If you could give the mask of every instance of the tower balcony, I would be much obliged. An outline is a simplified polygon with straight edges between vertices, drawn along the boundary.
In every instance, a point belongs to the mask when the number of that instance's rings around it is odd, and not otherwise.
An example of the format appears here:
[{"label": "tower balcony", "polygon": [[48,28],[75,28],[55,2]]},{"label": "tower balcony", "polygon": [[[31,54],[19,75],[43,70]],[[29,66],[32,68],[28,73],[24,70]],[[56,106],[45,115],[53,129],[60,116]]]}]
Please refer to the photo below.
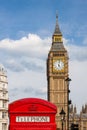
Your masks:
[{"label": "tower balcony", "polygon": [[0,96],[0,100],[9,101],[8,97],[6,96]]},{"label": "tower balcony", "polygon": [[0,111],[8,111],[8,107],[0,107]]}]

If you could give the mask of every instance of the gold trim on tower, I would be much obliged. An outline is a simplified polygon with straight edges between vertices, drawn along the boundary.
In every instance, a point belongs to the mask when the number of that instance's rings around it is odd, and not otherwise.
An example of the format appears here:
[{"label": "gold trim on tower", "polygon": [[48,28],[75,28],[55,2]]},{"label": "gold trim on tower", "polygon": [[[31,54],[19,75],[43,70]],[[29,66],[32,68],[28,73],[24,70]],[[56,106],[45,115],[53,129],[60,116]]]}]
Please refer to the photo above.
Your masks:
[{"label": "gold trim on tower", "polygon": [[53,42],[63,42],[61,34],[60,36],[56,35],[57,36],[53,36]]}]

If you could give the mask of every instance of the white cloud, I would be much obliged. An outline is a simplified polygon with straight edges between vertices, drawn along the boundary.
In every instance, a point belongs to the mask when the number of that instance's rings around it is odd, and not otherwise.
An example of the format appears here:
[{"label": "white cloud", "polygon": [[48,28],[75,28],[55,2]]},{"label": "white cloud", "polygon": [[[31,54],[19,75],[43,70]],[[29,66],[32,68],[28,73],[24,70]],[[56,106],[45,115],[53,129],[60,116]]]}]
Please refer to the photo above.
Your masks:
[{"label": "white cloud", "polygon": [[37,35],[33,34],[29,34],[29,35],[18,40],[2,39],[4,40],[0,41],[0,45],[1,55],[3,55],[3,58],[0,57],[3,64],[10,69],[10,66],[12,70],[12,65],[14,71],[18,69],[18,67],[20,71],[22,70],[24,66],[26,66],[28,70],[28,64],[32,65],[33,68],[34,63],[37,67],[43,67],[43,65],[42,65],[44,61],[42,60],[45,58],[46,58],[47,53],[49,49],[49,43],[51,43],[51,39],[50,38],[42,39]]},{"label": "white cloud", "polygon": [[87,93],[87,66],[86,68],[87,64],[87,59],[86,61],[82,61],[75,60],[71,61],[70,62],[70,66],[69,64],[70,68],[69,66],[70,70],[69,68],[70,72],[69,70],[70,74],[70,77],[72,80],[70,84],[70,89],[71,91],[70,96],[72,100],[72,102],[75,106],[76,103],[76,107],[77,105],[79,110],[80,110],[82,105],[85,105],[83,104],[87,103],[87,95],[86,97]]},{"label": "white cloud", "polygon": [[[8,75],[8,79],[9,85],[8,84],[9,92],[9,96],[10,102],[19,98],[30,97],[37,97],[46,98],[47,96],[47,89],[46,66],[46,61],[48,54],[49,50],[51,47],[51,38],[45,38],[43,39],[39,36],[35,34],[29,34],[29,35],[18,40],[4,39],[0,41],[0,60],[3,65],[7,68]],[[69,73],[70,77],[72,80],[70,87],[71,91],[70,96],[73,103],[78,105],[78,107],[79,107],[85,103],[87,103],[86,93],[87,89],[87,79],[86,81],[87,73],[87,47],[86,45],[82,46],[78,46],[71,44],[73,42],[68,39],[65,39],[64,37],[64,44],[67,49],[69,53],[70,61],[70,66],[69,64],[70,69]]]},{"label": "white cloud", "polygon": [[[33,34],[29,34],[29,35],[18,40],[2,39],[4,40],[0,41],[0,45],[1,55],[5,56],[1,58],[1,61],[7,69],[8,71],[9,92],[10,97],[10,101],[15,100],[18,98],[22,98],[22,96],[24,97],[37,96],[35,97],[40,96],[46,98],[46,77],[46,72],[45,74],[46,68],[46,58],[48,51],[50,47],[49,48],[49,43],[51,43],[51,39],[50,38],[42,39],[37,35]],[[14,92],[15,90],[15,94]]]},{"label": "white cloud", "polygon": [[[72,39],[73,40],[68,40],[64,39],[64,42],[67,49],[69,53],[70,60],[74,60],[83,61],[87,60],[87,47],[86,43],[85,46],[83,43],[83,47],[81,44],[80,46],[75,44],[74,40]],[[84,41],[83,42],[84,44]]]},{"label": "white cloud", "polygon": [[[16,55],[16,53],[24,55],[30,55],[35,57],[36,56],[41,57],[45,55],[46,55],[46,53],[49,47],[49,44],[47,43],[51,42],[51,39],[50,38],[42,39],[37,35],[33,34],[30,34],[26,37],[24,37],[18,40],[15,40],[5,39],[1,41],[0,42],[0,48],[5,49],[9,51],[11,51],[11,53]],[[43,47],[43,52],[42,50]]]},{"label": "white cloud", "polygon": [[[19,98],[28,97],[37,97],[46,98],[47,95],[45,89],[46,91],[46,82],[45,71],[44,73],[40,72],[37,72],[33,70],[34,71],[30,70],[28,70],[23,71],[19,73],[16,72],[8,71],[8,80],[9,84],[8,88],[9,88],[10,101],[15,100]],[[14,93],[14,98],[13,96]]]}]

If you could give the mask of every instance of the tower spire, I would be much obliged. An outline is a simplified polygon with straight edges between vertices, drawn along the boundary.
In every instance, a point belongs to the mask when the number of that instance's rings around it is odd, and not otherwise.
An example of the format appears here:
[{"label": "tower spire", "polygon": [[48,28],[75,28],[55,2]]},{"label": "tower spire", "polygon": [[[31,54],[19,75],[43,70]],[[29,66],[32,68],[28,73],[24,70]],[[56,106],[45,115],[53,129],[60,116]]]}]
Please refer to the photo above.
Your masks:
[{"label": "tower spire", "polygon": [[62,38],[62,34],[59,27],[58,20],[58,13],[56,13],[56,23],[54,32],[52,38],[52,42],[55,43],[62,43],[63,42]]},{"label": "tower spire", "polygon": [[56,13],[56,24],[54,32],[54,35],[62,35],[62,34],[59,27],[58,22],[58,13]]}]

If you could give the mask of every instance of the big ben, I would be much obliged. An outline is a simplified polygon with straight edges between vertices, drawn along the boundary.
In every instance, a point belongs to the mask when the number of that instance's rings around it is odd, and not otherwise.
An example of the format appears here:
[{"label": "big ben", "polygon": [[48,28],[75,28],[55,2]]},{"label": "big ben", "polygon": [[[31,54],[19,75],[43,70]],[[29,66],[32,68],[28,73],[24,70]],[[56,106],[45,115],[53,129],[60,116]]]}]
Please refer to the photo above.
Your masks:
[{"label": "big ben", "polygon": [[56,118],[57,130],[61,130],[62,128],[61,122],[61,118],[60,114],[61,110],[64,110],[65,114],[63,125],[64,130],[68,130],[68,120],[69,114],[68,116],[69,111],[68,106],[68,86],[66,82],[66,80],[68,77],[68,62],[69,58],[68,57],[68,53],[64,46],[63,41],[63,37],[59,27],[58,20],[58,15],[56,15],[56,24],[54,32],[52,36],[52,43],[51,48],[48,54],[47,63],[47,75],[48,91],[48,100],[53,103],[57,106],[57,113]]}]

